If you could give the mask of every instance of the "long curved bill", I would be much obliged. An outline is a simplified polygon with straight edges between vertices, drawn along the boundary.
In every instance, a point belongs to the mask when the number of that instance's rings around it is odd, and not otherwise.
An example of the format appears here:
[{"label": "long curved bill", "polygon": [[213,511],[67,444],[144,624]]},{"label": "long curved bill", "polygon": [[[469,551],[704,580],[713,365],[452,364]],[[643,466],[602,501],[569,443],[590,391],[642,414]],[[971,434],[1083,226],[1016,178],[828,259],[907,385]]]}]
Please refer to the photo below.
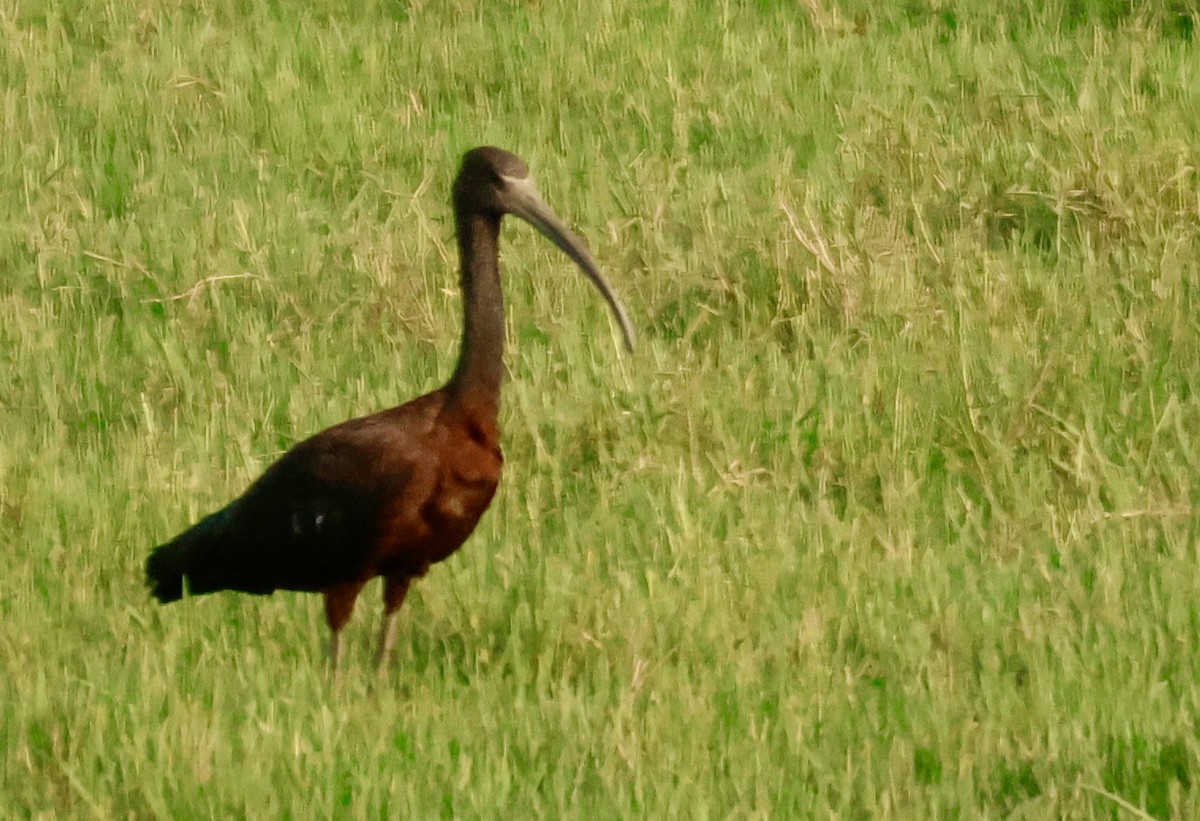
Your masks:
[{"label": "long curved bill", "polygon": [[625,308],[601,273],[580,239],[570,231],[543,200],[530,178],[519,179],[505,176],[508,192],[513,198],[508,204],[510,212],[528,222],[570,257],[598,289],[608,304],[621,328],[627,350],[633,352],[635,336]]}]

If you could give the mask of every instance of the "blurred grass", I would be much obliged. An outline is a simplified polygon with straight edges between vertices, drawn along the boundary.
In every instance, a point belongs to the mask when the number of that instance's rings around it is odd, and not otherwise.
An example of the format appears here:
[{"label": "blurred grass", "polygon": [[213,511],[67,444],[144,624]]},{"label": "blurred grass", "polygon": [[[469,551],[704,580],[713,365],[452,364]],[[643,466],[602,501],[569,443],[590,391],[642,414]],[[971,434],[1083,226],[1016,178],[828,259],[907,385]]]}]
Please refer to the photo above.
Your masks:
[{"label": "blurred grass", "polygon": [[[869,3],[363,3],[349,16],[336,4],[13,2],[0,8],[0,108],[7,131],[0,157],[0,528],[3,593],[0,813],[12,817],[133,816],[1114,817],[1121,799],[1158,818],[1197,815],[1198,488],[1197,111],[1200,72],[1190,3]],[[327,425],[431,390],[451,371],[460,320],[448,188],[461,151],[495,142],[528,158],[550,203],[580,229],[636,317],[643,345],[632,360],[621,357],[602,305],[555,251],[516,224],[503,238],[511,337],[503,423],[508,469],[496,503],[464,550],[414,589],[389,684],[370,690],[366,658],[378,611],[373,587],[358,606],[344,690],[331,695],[323,678],[321,609],[312,596],[212,597],[159,611],[140,588],[146,550],[237,492],[289,444]]]}]

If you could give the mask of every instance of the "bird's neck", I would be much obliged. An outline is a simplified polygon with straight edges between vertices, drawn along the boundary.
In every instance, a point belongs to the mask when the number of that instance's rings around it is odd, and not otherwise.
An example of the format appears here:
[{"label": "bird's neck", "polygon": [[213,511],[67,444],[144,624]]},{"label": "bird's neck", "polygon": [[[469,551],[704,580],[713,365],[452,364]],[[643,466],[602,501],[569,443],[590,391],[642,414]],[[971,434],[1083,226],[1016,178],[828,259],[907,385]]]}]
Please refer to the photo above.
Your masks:
[{"label": "bird's neck", "polygon": [[460,403],[494,418],[498,411],[500,386],[503,378],[503,356],[505,332],[504,307],[499,275],[499,216],[467,213],[458,215],[457,234],[460,254],[464,320],[460,356],[455,372],[447,387],[451,396]]}]

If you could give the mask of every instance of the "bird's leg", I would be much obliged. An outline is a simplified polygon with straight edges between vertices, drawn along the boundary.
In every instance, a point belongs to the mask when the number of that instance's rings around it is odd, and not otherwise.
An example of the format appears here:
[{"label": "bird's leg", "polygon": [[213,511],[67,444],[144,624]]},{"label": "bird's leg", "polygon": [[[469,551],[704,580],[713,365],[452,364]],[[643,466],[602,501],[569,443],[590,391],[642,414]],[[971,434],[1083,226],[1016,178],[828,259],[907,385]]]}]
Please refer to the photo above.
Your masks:
[{"label": "bird's leg", "polygon": [[394,645],[396,633],[396,615],[406,596],[411,579],[405,575],[400,577],[385,577],[383,593],[384,601],[384,612],[376,658],[376,674],[381,678],[386,674],[387,666]]},{"label": "bird's leg", "polygon": [[350,618],[357,598],[363,586],[363,582],[352,582],[334,586],[325,590],[325,607],[327,622],[331,631],[330,650],[330,672],[333,677],[337,676],[341,650],[341,639],[340,632]]},{"label": "bird's leg", "polygon": [[332,632],[330,637],[329,656],[329,663],[330,675],[335,678],[337,677],[339,668],[339,663],[341,652],[341,637],[340,632]]}]

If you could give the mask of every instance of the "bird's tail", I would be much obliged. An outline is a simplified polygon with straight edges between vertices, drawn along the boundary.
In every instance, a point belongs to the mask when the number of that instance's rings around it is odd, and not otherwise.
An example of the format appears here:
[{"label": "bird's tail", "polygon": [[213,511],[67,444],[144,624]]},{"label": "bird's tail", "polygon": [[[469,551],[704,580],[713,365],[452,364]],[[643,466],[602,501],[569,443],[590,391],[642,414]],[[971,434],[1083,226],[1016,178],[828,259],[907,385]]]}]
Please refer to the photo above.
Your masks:
[{"label": "bird's tail", "polygon": [[150,554],[145,564],[146,582],[152,594],[162,604],[182,599],[185,577],[190,595],[199,595],[224,588],[219,558],[223,552],[222,547],[227,540],[225,524],[229,514],[227,509],[210,515],[171,541],[154,549]]},{"label": "bird's tail", "polygon": [[145,567],[147,584],[153,596],[161,603],[169,603],[180,599],[183,594],[183,580],[186,573],[186,546],[180,538],[154,549],[148,558]]}]

